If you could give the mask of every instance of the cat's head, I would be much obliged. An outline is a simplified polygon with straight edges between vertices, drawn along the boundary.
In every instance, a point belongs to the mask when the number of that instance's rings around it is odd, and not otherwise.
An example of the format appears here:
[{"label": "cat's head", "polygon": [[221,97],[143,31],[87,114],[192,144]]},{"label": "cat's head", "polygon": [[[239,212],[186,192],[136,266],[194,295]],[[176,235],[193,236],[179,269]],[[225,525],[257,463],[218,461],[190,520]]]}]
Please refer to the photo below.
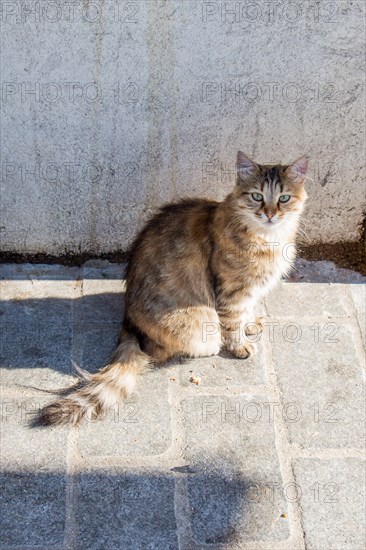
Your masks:
[{"label": "cat's head", "polygon": [[259,165],[239,150],[237,157],[237,181],[233,196],[243,221],[248,228],[254,232],[266,235],[276,232],[280,228],[286,230],[296,226],[305,203],[307,196],[304,186],[308,165],[308,159],[304,156],[289,165]]}]

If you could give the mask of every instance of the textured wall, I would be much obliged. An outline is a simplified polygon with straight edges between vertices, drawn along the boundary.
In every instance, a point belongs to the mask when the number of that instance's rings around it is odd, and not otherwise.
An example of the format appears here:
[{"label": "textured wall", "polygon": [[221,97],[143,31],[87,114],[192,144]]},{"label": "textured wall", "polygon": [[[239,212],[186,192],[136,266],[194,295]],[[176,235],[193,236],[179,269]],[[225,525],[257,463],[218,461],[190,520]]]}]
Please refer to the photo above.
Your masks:
[{"label": "textured wall", "polygon": [[237,149],[244,150],[259,162],[290,161],[307,152],[311,160],[306,231],[310,242],[333,242],[358,239],[362,212],[365,208],[363,187],[365,106],[364,73],[364,23],[365,5],[363,1],[288,2],[148,0],[13,1],[2,1],[1,83],[2,87],[2,211],[1,234],[2,249],[20,252],[61,254],[67,251],[101,253],[125,248],[150,212],[159,204],[181,196],[200,195],[222,198],[234,183],[234,162]]}]

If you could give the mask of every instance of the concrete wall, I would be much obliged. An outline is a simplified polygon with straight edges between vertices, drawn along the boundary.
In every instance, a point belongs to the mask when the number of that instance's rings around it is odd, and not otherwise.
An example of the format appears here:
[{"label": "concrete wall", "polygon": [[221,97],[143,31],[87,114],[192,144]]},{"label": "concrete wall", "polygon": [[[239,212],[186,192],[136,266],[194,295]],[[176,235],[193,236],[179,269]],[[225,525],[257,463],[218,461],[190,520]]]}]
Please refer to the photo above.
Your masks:
[{"label": "concrete wall", "polygon": [[2,211],[1,234],[2,249],[28,253],[107,252],[125,248],[148,215],[159,204],[181,196],[198,195],[223,198],[234,182],[234,164],[237,148],[245,151],[260,162],[290,161],[307,152],[311,160],[306,230],[310,242],[334,242],[358,239],[364,203],[364,23],[365,5],[363,1],[292,2],[171,0],[108,0],[2,1],[2,48],[1,52],[2,112]]}]

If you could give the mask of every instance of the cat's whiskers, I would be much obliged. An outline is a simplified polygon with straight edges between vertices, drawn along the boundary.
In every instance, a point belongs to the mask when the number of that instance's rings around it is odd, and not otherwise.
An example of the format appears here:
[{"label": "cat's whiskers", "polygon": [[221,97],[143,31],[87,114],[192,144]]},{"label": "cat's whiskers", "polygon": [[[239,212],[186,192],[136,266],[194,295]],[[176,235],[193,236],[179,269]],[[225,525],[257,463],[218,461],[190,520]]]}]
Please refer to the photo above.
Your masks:
[{"label": "cat's whiskers", "polygon": [[[298,223],[297,232],[297,233],[307,241],[311,240],[310,239],[305,229],[307,224],[307,220],[304,218],[300,218]],[[306,226],[304,227],[301,226]]]},{"label": "cat's whiskers", "polygon": [[245,229],[247,225],[245,217],[242,212],[238,212],[236,211],[232,217],[228,225],[227,224],[227,229],[231,231],[232,230],[241,230]]}]

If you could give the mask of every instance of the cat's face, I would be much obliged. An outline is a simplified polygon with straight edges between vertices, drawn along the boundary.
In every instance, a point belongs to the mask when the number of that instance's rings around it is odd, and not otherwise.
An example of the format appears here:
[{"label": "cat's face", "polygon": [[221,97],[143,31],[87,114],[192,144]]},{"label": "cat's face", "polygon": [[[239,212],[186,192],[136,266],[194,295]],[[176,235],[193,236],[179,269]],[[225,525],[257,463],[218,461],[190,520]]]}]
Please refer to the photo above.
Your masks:
[{"label": "cat's face", "polygon": [[267,234],[274,233],[280,227],[284,229],[289,228],[297,222],[304,206],[307,196],[304,186],[305,178],[308,166],[306,157],[302,157],[290,165],[277,165],[273,166],[256,164],[243,153],[239,151],[237,159],[237,183],[234,194],[244,222],[251,230],[260,234]]}]

